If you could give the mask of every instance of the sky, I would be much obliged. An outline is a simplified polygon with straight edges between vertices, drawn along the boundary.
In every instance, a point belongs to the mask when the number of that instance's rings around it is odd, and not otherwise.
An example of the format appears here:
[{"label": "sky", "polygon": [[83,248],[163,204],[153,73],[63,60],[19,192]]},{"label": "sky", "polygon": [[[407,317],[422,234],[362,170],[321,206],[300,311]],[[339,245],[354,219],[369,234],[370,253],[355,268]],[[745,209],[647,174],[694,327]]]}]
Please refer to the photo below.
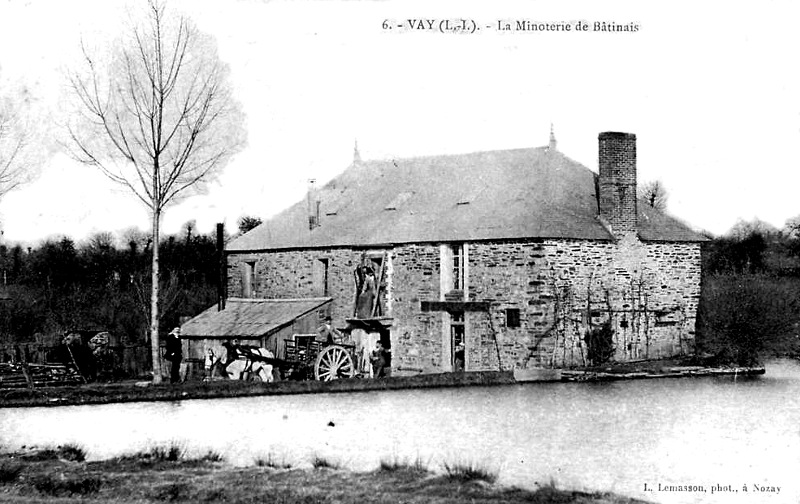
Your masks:
[{"label": "sky", "polygon": [[[759,219],[779,228],[800,212],[800,68],[793,53],[800,44],[800,33],[794,25],[800,7],[791,1],[653,1],[525,1],[472,2],[428,1],[191,1],[171,0],[167,7],[188,15],[200,30],[216,39],[219,56],[230,68],[230,85],[246,116],[247,146],[226,165],[205,191],[167,209],[163,230],[176,233],[186,221],[195,220],[199,232],[210,232],[216,222],[224,222],[231,232],[242,214],[266,219],[304,197],[310,178],[323,183],[341,173],[352,161],[355,141],[363,160],[546,146],[552,123],[560,152],[597,171],[597,135],[605,130],[636,133],[639,182],[661,180],[669,195],[668,211],[697,229],[723,234],[739,220]],[[64,235],[80,241],[96,232],[150,227],[146,207],[123,188],[113,185],[95,168],[76,163],[64,152],[64,104],[69,98],[65,74],[77,65],[82,41],[94,47],[109,47],[145,4],[138,0],[98,1],[0,0],[0,96],[24,88],[29,92],[31,122],[38,127],[40,169],[36,180],[0,199],[0,221],[6,242],[34,243]],[[498,30],[507,23],[514,29],[517,22],[569,24],[572,31]],[[441,20],[463,20],[479,29],[469,33],[441,33]],[[635,32],[594,31],[596,22],[637,27]],[[434,29],[419,29],[419,20],[433,20]],[[588,24],[587,32],[573,29],[579,21]]]}]

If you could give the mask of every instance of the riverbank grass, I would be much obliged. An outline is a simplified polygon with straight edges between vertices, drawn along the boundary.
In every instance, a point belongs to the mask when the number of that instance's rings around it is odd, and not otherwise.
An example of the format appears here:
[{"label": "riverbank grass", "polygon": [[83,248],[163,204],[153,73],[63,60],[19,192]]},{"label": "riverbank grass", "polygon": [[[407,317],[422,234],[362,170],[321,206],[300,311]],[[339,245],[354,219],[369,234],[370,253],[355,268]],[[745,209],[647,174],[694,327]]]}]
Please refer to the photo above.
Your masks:
[{"label": "riverbank grass", "polygon": [[279,459],[274,453],[270,452],[265,456],[259,457],[254,460],[255,465],[258,467],[262,467],[274,469],[291,469],[292,465],[288,463],[284,457]]},{"label": "riverbank grass", "polygon": [[496,471],[492,471],[483,466],[473,462],[461,463],[452,463],[444,462],[443,467],[446,474],[449,479],[461,482],[467,482],[480,481],[492,484],[496,482],[498,475]]},{"label": "riverbank grass", "polygon": [[[640,504],[644,502],[610,494],[559,490],[549,487],[534,491],[503,487],[487,482],[486,475],[493,474],[474,464],[450,464],[452,474],[438,474],[428,471],[426,463],[389,459],[373,472],[355,472],[326,466],[329,470],[307,469],[278,470],[268,465],[241,468],[219,463],[214,456],[187,457],[185,451],[174,450],[168,445],[105,461],[79,462],[57,457],[15,453],[0,454],[0,500],[28,504],[49,502],[54,498],[63,503],[126,502],[224,502],[232,504],[260,502],[296,503],[393,504],[398,502],[448,504],[471,502],[479,504],[527,503],[600,504]],[[315,455],[313,459],[326,460]]]},{"label": "riverbank grass", "polygon": [[426,475],[430,473],[429,464],[425,462],[418,456],[414,461],[410,461],[407,459],[401,459],[394,457],[395,458],[381,459],[379,467],[379,471],[388,472],[407,472],[422,475]]},{"label": "riverbank grass", "polygon": [[315,454],[312,458],[311,462],[313,469],[339,469],[341,465],[328,458]]}]

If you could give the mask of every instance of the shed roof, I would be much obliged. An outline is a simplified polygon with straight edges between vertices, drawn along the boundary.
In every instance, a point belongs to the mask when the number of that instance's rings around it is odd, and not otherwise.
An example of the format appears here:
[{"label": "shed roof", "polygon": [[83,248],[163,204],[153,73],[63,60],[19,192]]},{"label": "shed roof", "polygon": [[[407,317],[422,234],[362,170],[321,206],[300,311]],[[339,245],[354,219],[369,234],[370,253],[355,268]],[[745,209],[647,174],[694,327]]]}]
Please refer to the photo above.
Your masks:
[{"label": "shed roof", "polygon": [[254,299],[232,298],[226,300],[225,309],[220,311],[214,305],[181,326],[181,337],[193,338],[200,337],[260,337],[267,336],[306,314],[315,310],[327,303],[331,302],[331,297],[323,298],[289,299]]},{"label": "shed roof", "polygon": [[[562,238],[611,240],[612,236],[597,217],[596,173],[552,148],[541,147],[461,154],[372,161],[356,161],[342,173],[317,191],[319,206],[319,226],[310,231],[308,223],[308,202],[304,200],[290,207],[230,243],[227,248],[229,252],[299,248],[383,245],[388,244],[532,238]],[[675,219],[649,208],[641,208],[639,212],[640,238],[644,240],[675,241],[706,241],[703,237]]]}]

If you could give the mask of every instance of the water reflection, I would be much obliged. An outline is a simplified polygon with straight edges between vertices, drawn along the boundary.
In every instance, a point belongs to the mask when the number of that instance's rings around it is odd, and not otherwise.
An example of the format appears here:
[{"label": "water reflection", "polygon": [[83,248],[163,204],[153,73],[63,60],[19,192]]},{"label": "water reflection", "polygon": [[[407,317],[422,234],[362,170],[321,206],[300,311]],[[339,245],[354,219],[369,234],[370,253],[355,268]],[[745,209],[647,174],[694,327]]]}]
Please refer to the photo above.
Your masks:
[{"label": "water reflection", "polygon": [[[218,451],[234,464],[251,465],[256,458],[269,456],[295,465],[309,465],[312,457],[321,456],[356,470],[373,470],[382,459],[421,459],[434,468],[445,462],[476,462],[499,472],[501,483],[531,487],[554,479],[560,486],[613,491],[659,502],[796,502],[800,497],[800,485],[794,483],[800,468],[800,365],[781,360],[768,366],[768,374],[758,379],[731,378],[667,379],[591,384],[535,384],[501,387],[250,398],[49,408],[0,409],[0,443],[11,448],[72,442],[85,446],[91,458],[99,459],[176,442],[193,452]],[[704,485],[730,485],[741,492],[722,495],[644,492],[645,484],[654,489],[659,485]],[[752,493],[754,483],[783,487],[779,496]]]}]

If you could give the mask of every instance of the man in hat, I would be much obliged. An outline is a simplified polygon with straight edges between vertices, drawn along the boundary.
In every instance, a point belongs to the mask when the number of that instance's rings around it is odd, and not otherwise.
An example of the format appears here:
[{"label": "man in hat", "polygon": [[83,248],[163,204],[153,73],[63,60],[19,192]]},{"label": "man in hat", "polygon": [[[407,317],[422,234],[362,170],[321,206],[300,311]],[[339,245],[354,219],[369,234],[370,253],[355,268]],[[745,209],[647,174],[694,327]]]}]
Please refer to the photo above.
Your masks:
[{"label": "man in hat", "polygon": [[326,316],[323,324],[317,328],[317,341],[323,342],[328,345],[336,343],[341,343],[344,337],[344,335],[337,329],[332,326],[332,316]]},{"label": "man in hat", "polygon": [[372,365],[373,373],[373,378],[379,378],[387,376],[385,371],[387,363],[387,353],[380,340],[376,340],[375,347],[371,353],[370,357],[370,361]]},{"label": "man in hat", "polygon": [[176,383],[180,382],[180,366],[182,359],[182,352],[180,336],[180,328],[176,326],[168,335],[166,341],[166,348],[165,359],[171,362],[170,375],[170,383]]}]

